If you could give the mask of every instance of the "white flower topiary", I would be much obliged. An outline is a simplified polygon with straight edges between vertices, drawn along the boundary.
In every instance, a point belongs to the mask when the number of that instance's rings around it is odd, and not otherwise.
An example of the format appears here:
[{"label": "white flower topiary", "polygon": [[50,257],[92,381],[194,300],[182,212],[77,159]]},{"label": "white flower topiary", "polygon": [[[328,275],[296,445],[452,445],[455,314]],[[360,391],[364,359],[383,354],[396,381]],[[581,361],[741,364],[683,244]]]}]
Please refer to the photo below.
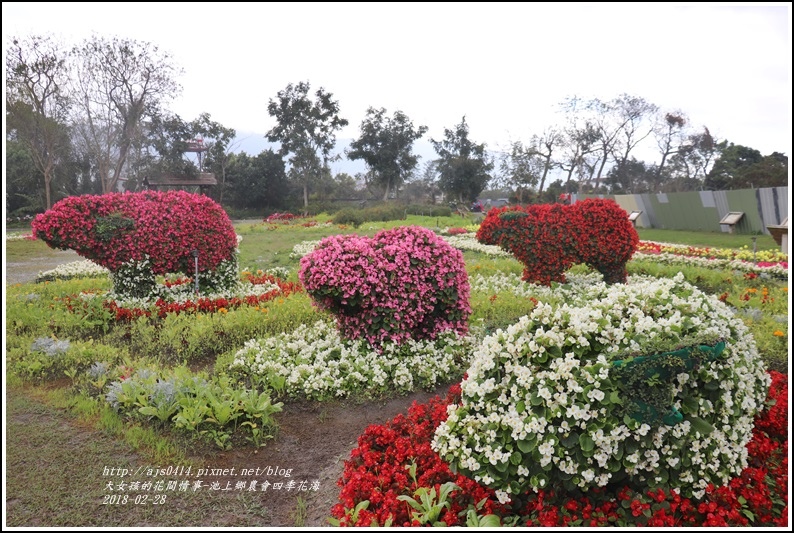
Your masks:
[{"label": "white flower topiary", "polygon": [[549,488],[586,490],[614,482],[676,489],[686,496],[701,497],[709,483],[722,485],[745,468],[754,415],[761,409],[770,383],[753,340],[742,321],[734,316],[726,305],[689,284],[680,275],[673,279],[630,278],[628,285],[574,284],[557,286],[553,303],[539,303],[532,312],[507,329],[487,336],[477,350],[462,386],[462,404],[449,406],[449,419],[438,427],[432,446],[443,459],[469,476],[508,495]]}]

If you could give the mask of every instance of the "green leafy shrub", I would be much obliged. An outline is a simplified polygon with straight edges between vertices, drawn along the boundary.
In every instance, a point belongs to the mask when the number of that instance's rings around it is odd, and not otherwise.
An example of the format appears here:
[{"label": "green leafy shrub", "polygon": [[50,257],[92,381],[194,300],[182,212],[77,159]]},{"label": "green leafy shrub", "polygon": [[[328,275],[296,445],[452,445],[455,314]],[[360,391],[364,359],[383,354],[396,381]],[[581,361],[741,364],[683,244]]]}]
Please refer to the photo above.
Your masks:
[{"label": "green leafy shrub", "polygon": [[435,217],[448,217],[452,216],[452,211],[449,206],[433,205],[427,205],[411,204],[406,207],[407,214]]},{"label": "green leafy shrub", "polygon": [[385,222],[395,220],[403,220],[405,217],[405,210],[403,206],[396,204],[383,204],[363,209],[362,214],[363,220],[366,222]]},{"label": "green leafy shrub", "polygon": [[336,224],[350,225],[357,228],[364,222],[363,213],[359,210],[350,208],[346,208],[339,211],[332,216],[332,221]]},{"label": "green leafy shrub", "polygon": [[23,379],[33,381],[42,381],[60,379],[66,377],[72,378],[86,371],[95,361],[106,361],[114,363],[122,360],[126,352],[91,340],[87,341],[72,341],[50,337],[40,337],[36,338],[26,346],[21,343],[28,342],[30,338],[19,337],[7,348],[7,359],[10,370]]},{"label": "green leafy shrub", "polygon": [[241,389],[234,386],[227,376],[209,377],[204,373],[195,374],[185,367],[178,367],[171,370],[157,371],[147,368],[141,368],[127,378],[109,383],[104,399],[117,411],[133,419],[156,421],[163,425],[170,425],[179,430],[206,437],[222,449],[230,449],[234,432],[239,429],[246,435],[246,439],[259,446],[274,435],[278,425],[273,415],[281,411],[282,403],[271,403],[268,393]]}]

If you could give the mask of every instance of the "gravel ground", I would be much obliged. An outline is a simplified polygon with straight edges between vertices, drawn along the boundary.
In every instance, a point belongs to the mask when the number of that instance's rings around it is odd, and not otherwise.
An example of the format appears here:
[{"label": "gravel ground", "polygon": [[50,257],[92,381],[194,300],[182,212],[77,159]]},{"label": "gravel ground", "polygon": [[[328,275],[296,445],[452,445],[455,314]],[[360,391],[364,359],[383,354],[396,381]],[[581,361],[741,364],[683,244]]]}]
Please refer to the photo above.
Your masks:
[{"label": "gravel ground", "polygon": [[60,265],[72,262],[79,261],[83,259],[73,251],[69,250],[66,251],[57,251],[55,257],[45,258],[38,258],[27,261],[9,263],[4,261],[6,285],[11,285],[21,283],[34,282],[39,272],[53,269]]}]

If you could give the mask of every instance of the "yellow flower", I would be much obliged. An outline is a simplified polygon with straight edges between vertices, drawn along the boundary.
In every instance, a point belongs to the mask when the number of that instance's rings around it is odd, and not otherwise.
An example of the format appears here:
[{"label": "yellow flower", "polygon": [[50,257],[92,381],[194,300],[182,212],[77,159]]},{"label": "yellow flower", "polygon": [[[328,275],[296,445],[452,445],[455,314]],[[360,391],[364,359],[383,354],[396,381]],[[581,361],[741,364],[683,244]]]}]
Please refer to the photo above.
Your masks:
[{"label": "yellow flower", "polygon": [[224,314],[228,312],[228,310],[226,308],[222,307],[218,309],[218,313],[219,312]]}]

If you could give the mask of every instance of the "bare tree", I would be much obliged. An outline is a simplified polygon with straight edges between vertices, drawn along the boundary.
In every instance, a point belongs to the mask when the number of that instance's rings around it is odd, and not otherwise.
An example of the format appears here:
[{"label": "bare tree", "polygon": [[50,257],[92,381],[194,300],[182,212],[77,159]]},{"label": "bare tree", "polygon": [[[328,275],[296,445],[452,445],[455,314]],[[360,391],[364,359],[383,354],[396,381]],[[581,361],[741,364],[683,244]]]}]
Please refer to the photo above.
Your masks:
[{"label": "bare tree", "polygon": [[566,124],[563,128],[557,162],[557,166],[567,174],[564,189],[568,190],[570,181],[576,172],[580,190],[583,184],[591,179],[595,169],[594,156],[599,150],[600,134],[591,117],[587,115],[587,104],[575,96],[567,99],[560,104],[560,109],[566,116],[565,120]]},{"label": "bare tree", "polygon": [[684,159],[694,168],[692,179],[703,180],[710,171],[718,152],[716,139],[712,136],[708,128],[704,126],[703,132],[691,134],[679,152],[683,159]]},{"label": "bare tree", "polygon": [[685,114],[679,110],[672,112],[667,112],[657,117],[657,121],[654,131],[654,136],[662,158],[657,168],[657,182],[661,184],[663,170],[667,161],[668,157],[678,152],[683,144],[685,137],[685,127],[688,120]]},{"label": "bare tree", "polygon": [[124,174],[128,156],[137,139],[143,135],[142,123],[145,118],[156,114],[163,102],[179,93],[181,88],[174,79],[182,71],[174,66],[168,53],[159,51],[158,47],[149,43],[117,38],[110,40],[94,36],[75,48],[73,52],[76,58],[75,88],[79,113],[75,118],[74,122],[85,151],[89,154],[99,174],[103,193],[114,191]]},{"label": "bare tree", "polygon": [[6,61],[6,100],[7,126],[29,151],[35,166],[43,174],[46,209],[52,206],[51,185],[55,175],[55,167],[59,159],[65,156],[72,145],[66,124],[70,103],[67,93],[68,69],[67,55],[52,38],[45,36],[33,36],[26,39],[12,39],[12,46],[7,50]]},{"label": "bare tree", "polygon": [[603,102],[597,98],[590,101],[587,106],[593,114],[592,121],[599,134],[600,160],[596,176],[596,190],[600,185],[600,181],[605,167],[610,158],[618,164],[626,162],[632,149],[650,134],[651,127],[644,133],[643,127],[646,117],[655,112],[656,106],[647,102],[643,98],[631,96],[624,93],[608,102]]},{"label": "bare tree", "polygon": [[541,161],[542,172],[539,185],[538,194],[538,198],[542,194],[547,176],[549,171],[555,164],[552,157],[563,141],[563,135],[556,129],[546,129],[540,136],[536,135],[532,137],[532,148],[535,154]]},{"label": "bare tree", "polygon": [[565,130],[563,136],[561,143],[561,153],[557,163],[560,169],[567,173],[564,187],[566,191],[575,172],[579,172],[578,177],[580,182],[583,177],[583,169],[585,165],[586,158],[596,151],[596,144],[599,137],[597,132],[591,123],[586,123],[578,130],[575,126]]},{"label": "bare tree", "polygon": [[629,155],[636,146],[651,135],[654,129],[653,116],[658,110],[657,106],[640,97],[623,94],[611,102],[621,127],[613,151],[613,157],[617,165],[625,165],[629,160]]}]

